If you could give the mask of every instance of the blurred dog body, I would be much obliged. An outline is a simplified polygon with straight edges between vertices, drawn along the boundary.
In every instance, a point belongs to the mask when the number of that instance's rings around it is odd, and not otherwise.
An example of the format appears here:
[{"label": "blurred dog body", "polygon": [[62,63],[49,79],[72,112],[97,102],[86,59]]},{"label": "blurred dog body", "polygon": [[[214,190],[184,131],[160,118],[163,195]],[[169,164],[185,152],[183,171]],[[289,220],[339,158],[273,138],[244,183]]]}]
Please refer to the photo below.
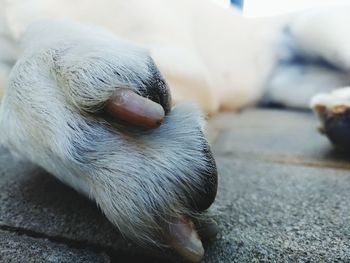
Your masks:
[{"label": "blurred dog body", "polygon": [[[259,20],[243,18],[235,8],[224,9],[211,1],[193,0],[151,0],[146,2],[138,0],[119,1],[105,0],[98,1],[38,0],[14,0],[6,1],[0,5],[5,7],[2,11],[2,38],[7,34],[7,42],[12,41],[0,52],[0,59],[15,61],[16,52],[13,48],[13,43],[18,42],[29,24],[44,19],[70,19],[81,22],[96,25],[111,31],[121,38],[143,45],[149,49],[153,58],[170,85],[174,101],[191,100],[197,101],[206,112],[211,114],[216,112],[220,109],[238,109],[256,102],[262,95],[264,82],[271,71],[277,58],[275,45],[279,38],[280,27],[284,24],[280,18]],[[8,73],[8,68],[3,66],[2,71]]]},{"label": "blurred dog body", "polygon": [[[151,0],[146,2],[138,0],[121,1],[103,0],[99,1],[83,0],[70,1],[66,0],[17,0],[3,1],[1,13],[2,21],[0,30],[2,37],[0,61],[16,61],[16,52],[12,45],[19,41],[28,24],[45,19],[68,19],[99,26],[112,32],[121,38],[137,43],[149,49],[153,58],[170,85],[174,101],[193,100],[200,104],[202,109],[211,114],[221,110],[235,110],[258,102],[269,87],[269,98],[297,107],[306,107],[309,99],[317,90],[323,91],[349,83],[348,74],[344,75],[342,71],[336,71],[314,61],[319,58],[336,67],[347,70],[349,48],[344,26],[349,19],[350,8],[342,8],[313,12],[309,11],[301,15],[286,15],[279,17],[259,19],[249,19],[242,17],[239,11],[234,8],[223,8],[209,0]],[[0,68],[0,86],[10,69],[5,65]],[[301,65],[297,63],[288,63],[300,57],[309,63]],[[294,84],[302,88],[293,88]]]}]

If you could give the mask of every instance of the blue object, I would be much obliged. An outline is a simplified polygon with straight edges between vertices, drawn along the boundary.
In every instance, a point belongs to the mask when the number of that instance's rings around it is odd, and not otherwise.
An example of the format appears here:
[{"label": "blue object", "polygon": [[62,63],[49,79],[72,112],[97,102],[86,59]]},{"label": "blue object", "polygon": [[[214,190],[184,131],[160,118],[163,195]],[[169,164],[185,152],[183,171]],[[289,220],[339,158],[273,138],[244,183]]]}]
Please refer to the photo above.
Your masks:
[{"label": "blue object", "polygon": [[232,4],[241,9],[243,8],[243,0],[231,0],[231,4]]}]

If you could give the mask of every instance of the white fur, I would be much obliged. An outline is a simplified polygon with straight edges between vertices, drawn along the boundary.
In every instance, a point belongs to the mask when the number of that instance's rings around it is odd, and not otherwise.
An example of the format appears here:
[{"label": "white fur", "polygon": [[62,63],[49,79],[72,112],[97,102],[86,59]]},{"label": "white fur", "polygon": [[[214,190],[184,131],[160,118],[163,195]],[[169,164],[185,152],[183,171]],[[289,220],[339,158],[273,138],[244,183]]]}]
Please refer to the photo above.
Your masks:
[{"label": "white fur", "polygon": [[[284,55],[280,48],[285,44],[280,36],[281,28],[288,24],[298,52],[308,57],[322,57],[331,63],[347,70],[350,58],[346,24],[350,24],[349,7],[334,8],[325,10],[308,11],[301,15],[293,15],[264,19],[245,19],[234,8],[226,9],[208,0],[155,0],[145,1],[137,0],[121,1],[103,0],[98,2],[90,0],[77,0],[72,5],[70,0],[16,0],[8,1],[2,0],[2,12],[10,29],[11,37],[19,39],[29,24],[40,19],[67,18],[101,26],[124,39],[138,43],[149,50],[153,58],[170,85],[174,101],[192,100],[198,103],[202,109],[212,115],[220,109],[238,109],[258,101],[268,86],[267,78],[278,62]],[[269,94],[282,92],[274,88]],[[311,96],[305,96],[302,105],[307,106],[304,102]],[[283,99],[289,101],[287,94]]]},{"label": "white fur", "polygon": [[350,87],[345,87],[343,88],[339,88],[332,91],[328,93],[320,93],[316,95],[311,99],[310,106],[311,108],[315,108],[318,106],[323,106],[330,110],[338,106],[343,106],[350,107]]},{"label": "white fur", "polygon": [[12,34],[19,38],[30,23],[42,19],[68,18],[101,26],[107,29],[124,39],[141,44],[149,49],[154,60],[169,83],[172,90],[174,101],[191,100],[198,102],[202,109],[209,113],[216,113],[220,108],[237,109],[258,100],[262,93],[262,83],[276,60],[274,53],[270,51],[275,42],[276,34],[268,34],[272,29],[280,26],[281,22],[269,19],[265,21],[244,19],[235,9],[225,9],[208,0],[181,0],[177,1],[167,0],[159,0],[143,1],[139,0],[121,1],[103,0],[98,2],[81,0],[75,1],[73,5],[69,0],[13,0],[8,4],[4,4],[7,18],[11,27]]},{"label": "white fur", "polygon": [[[103,105],[117,88],[126,87],[138,92],[147,88],[147,82],[153,78],[151,56],[169,82],[176,102],[187,99],[197,101],[207,113],[214,113],[221,109],[237,109],[256,102],[262,95],[266,87],[270,87],[270,96],[290,104],[306,104],[304,97],[288,99],[291,93],[282,92],[295,76],[301,81],[305,81],[305,74],[299,74],[290,67],[279,67],[279,63],[286,55],[282,27],[289,23],[291,30],[294,48],[290,53],[297,52],[313,58],[319,56],[344,70],[349,70],[350,50],[349,40],[344,29],[350,19],[341,12],[342,21],[338,22],[336,14],[326,19],[324,14],[306,19],[293,16],[259,20],[243,19],[235,9],[223,9],[210,1],[196,0],[134,0],[122,1],[102,0],[98,1],[38,0],[0,0],[0,89],[5,90],[0,108],[0,141],[13,152],[41,166],[63,181],[95,200],[105,214],[125,235],[141,242],[160,244],[160,228],[167,219],[185,214],[194,214],[189,204],[194,196],[205,189],[205,175],[213,170],[213,164],[204,152],[207,145],[202,133],[203,120],[199,110],[192,106],[178,105],[167,117],[164,124],[158,129],[150,131],[140,131],[107,120],[98,114]],[[327,89],[341,84],[337,80],[340,73],[327,72],[327,76],[320,77],[320,73],[327,69],[315,67],[307,75],[305,89],[311,90],[307,96],[317,90],[314,83],[329,82],[322,88]],[[67,18],[92,24],[88,27],[62,18]],[[332,26],[340,26],[341,35],[331,31]],[[44,18],[59,19],[54,21],[33,22]],[[314,38],[323,41],[315,46]],[[281,75],[273,76],[274,71],[280,71]],[[333,41],[328,44],[325,40],[331,37]],[[137,42],[141,47],[127,41]],[[329,24],[326,31],[320,30]]]},{"label": "white fur", "polygon": [[307,56],[320,57],[345,70],[350,70],[350,38],[348,34],[348,26],[350,22],[350,6],[343,6],[345,7],[330,8],[311,11],[302,14],[291,26],[291,31],[298,46]]},{"label": "white fur", "polygon": [[[167,219],[191,213],[189,199],[206,187],[205,171],[213,168],[203,150],[207,145],[202,133],[202,118],[198,110],[193,106],[179,105],[168,115],[164,123],[156,130],[145,131],[135,130],[113,122],[108,122],[97,115],[93,115],[118,87],[127,87],[138,91],[151,76],[149,55],[144,49],[128,44],[97,28],[87,27],[79,24],[63,22],[46,22],[31,25],[24,37],[20,58],[12,70],[7,89],[0,108],[0,141],[14,153],[39,165],[66,183],[95,200],[109,219],[113,223],[128,237],[143,243],[161,245],[161,225]],[[51,30],[45,30],[48,23]]]},{"label": "white fur", "polygon": [[308,107],[311,99],[315,94],[323,92],[329,92],[338,87],[342,87],[350,84],[350,74],[334,69],[333,70],[317,65],[284,65],[286,66],[281,66],[275,70],[267,84],[267,96],[269,101],[277,102],[287,107],[290,107],[304,109]]}]

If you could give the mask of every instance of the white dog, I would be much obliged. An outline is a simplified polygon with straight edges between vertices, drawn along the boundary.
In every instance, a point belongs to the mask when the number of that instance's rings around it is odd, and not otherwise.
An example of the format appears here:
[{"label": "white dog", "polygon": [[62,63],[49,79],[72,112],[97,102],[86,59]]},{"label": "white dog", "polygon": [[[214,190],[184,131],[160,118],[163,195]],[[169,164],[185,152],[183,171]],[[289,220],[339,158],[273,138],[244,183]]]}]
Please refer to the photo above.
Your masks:
[{"label": "white dog", "polygon": [[[199,110],[189,104],[178,104],[172,109],[169,86],[174,102],[189,100],[197,102],[209,115],[223,109],[238,109],[261,100],[266,93],[268,101],[295,107],[307,107],[310,99],[316,92],[329,90],[349,84],[350,58],[350,38],[347,33],[347,26],[350,22],[350,7],[268,19],[251,20],[243,18],[235,9],[224,9],[208,0],[132,0],[124,1],[102,0],[98,1],[38,0],[2,0],[0,14],[0,90],[3,95],[0,110],[1,143],[14,153],[28,159],[44,168],[63,181],[96,201],[108,218],[128,237],[138,242],[154,245],[170,245],[189,260],[198,261],[203,255],[203,249],[190,218],[197,218],[215,200],[217,181],[215,162],[203,134],[203,121]],[[147,103],[159,105],[166,116],[162,125],[156,129],[137,128],[116,120],[124,115],[106,115],[104,110],[120,91],[129,91],[142,110],[147,111]],[[133,102],[128,96],[121,108],[124,113]],[[141,121],[134,117],[124,117],[127,122]],[[144,102],[140,96],[148,98],[154,102]]]}]

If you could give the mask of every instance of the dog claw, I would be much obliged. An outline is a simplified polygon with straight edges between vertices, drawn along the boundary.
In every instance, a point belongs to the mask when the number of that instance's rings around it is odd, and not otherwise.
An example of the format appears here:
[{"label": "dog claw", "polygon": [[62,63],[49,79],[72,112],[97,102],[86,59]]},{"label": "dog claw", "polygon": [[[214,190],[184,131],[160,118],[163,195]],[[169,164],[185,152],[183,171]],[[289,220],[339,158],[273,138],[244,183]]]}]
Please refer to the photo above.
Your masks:
[{"label": "dog claw", "polygon": [[199,262],[203,258],[204,252],[204,248],[193,223],[191,220],[183,217],[183,218],[174,221],[169,223],[166,235],[169,243],[173,247],[175,251],[188,261],[195,262]]},{"label": "dog claw", "polygon": [[141,96],[129,89],[125,89],[119,88],[115,93],[111,99],[107,101],[106,105],[104,110],[109,114],[118,119],[128,122],[128,123],[150,129],[159,127],[164,119],[165,113],[163,107],[159,104]]}]

